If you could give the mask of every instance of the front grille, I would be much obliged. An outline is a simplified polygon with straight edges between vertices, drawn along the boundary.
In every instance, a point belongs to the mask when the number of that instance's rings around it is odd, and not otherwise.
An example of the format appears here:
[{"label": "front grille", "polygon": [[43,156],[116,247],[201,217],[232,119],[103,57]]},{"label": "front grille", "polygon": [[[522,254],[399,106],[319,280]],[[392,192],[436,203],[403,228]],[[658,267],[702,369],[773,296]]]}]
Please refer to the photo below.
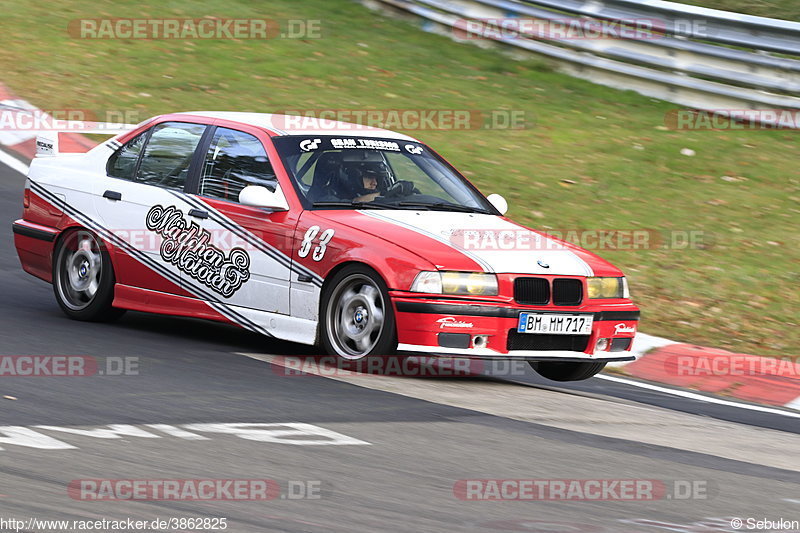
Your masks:
[{"label": "front grille", "polygon": [[507,340],[507,350],[569,351],[583,352],[587,347],[590,335],[564,335],[542,334],[528,334],[520,333],[514,329],[510,329]]},{"label": "front grille", "polygon": [[516,278],[514,281],[514,298],[518,303],[530,305],[544,305],[550,302],[550,288],[548,280],[544,278],[532,278]]},{"label": "front grille", "polygon": [[583,285],[580,279],[553,279],[553,301],[554,305],[563,306],[571,306],[580,305],[583,297]]}]

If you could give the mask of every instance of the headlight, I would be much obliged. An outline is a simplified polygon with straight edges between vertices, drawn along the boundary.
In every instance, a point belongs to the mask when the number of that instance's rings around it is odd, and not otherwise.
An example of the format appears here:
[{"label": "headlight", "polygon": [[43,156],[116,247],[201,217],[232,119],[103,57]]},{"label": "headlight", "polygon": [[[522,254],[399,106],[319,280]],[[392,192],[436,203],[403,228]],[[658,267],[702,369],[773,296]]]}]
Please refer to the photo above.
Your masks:
[{"label": "headlight", "polygon": [[416,277],[410,289],[413,292],[418,292],[438,294],[442,294],[442,284],[441,275],[439,272],[421,271]]},{"label": "headlight", "polygon": [[629,292],[627,282],[625,277],[592,277],[587,279],[588,291],[588,297],[591,299],[614,298],[629,298]]},{"label": "headlight", "polygon": [[439,294],[476,295],[487,296],[498,295],[497,277],[493,274],[470,272],[434,272],[424,271],[419,273],[413,282],[410,291]]}]

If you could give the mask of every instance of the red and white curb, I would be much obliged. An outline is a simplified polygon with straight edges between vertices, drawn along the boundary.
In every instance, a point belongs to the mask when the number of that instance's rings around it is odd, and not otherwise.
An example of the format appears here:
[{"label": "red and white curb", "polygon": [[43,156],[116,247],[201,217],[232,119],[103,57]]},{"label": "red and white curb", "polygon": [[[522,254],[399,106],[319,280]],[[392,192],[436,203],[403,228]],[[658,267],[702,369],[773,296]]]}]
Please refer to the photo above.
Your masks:
[{"label": "red and white curb", "polygon": [[[760,411],[795,416],[793,413],[772,408],[743,404],[691,392],[692,390],[766,405],[800,410],[800,364],[771,358],[735,353],[683,343],[639,332],[635,337],[631,354],[637,357],[635,361],[609,364],[630,376],[642,380],[683,388],[683,391],[625,379],[618,376],[602,374],[598,378],[708,402],[729,405]],[[0,123],[0,145],[29,162],[36,153],[35,145],[36,131],[5,131]],[[5,86],[0,83],[0,113],[38,111],[36,107],[24,100],[15,98]],[[59,139],[61,152],[84,152],[98,144],[78,133],[61,133]],[[28,167],[26,163],[0,150],[0,162],[27,176]]]},{"label": "red and white curb", "polygon": [[[676,342],[665,338],[650,335],[637,331],[633,343],[630,353],[638,359],[653,349],[662,347],[670,344],[674,344]],[[608,363],[606,367],[613,368],[623,368],[634,361],[623,361],[621,362],[616,362]]]},{"label": "red and white curb", "polygon": [[[756,356],[672,341],[653,346],[648,350],[642,350],[650,346],[646,340],[636,349],[644,352],[634,361],[624,366],[624,373],[636,378],[665,384],[677,387],[734,398],[751,402],[800,410],[800,364],[792,359]],[[639,341],[638,335],[634,345]]]},{"label": "red and white curb", "polygon": [[[37,124],[53,122],[52,118],[27,101],[15,97],[5,85],[0,84],[0,144],[9,150],[29,160],[33,158],[36,152],[35,138],[39,132],[35,129]],[[62,153],[82,153],[92,148],[98,144],[78,133],[59,133],[59,148]]]},{"label": "red and white curb", "polygon": [[[646,334],[641,332],[637,332],[632,347],[631,354],[635,356],[638,359],[652,350],[664,347],[676,343],[675,341],[661,337]],[[626,366],[632,362],[629,361],[618,364],[621,366]]]}]

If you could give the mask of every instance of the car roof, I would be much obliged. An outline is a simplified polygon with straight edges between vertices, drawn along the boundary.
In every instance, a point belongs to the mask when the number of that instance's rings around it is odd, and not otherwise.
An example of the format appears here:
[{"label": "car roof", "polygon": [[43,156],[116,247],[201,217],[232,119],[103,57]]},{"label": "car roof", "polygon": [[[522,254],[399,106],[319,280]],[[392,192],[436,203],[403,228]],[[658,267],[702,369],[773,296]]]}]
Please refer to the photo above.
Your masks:
[{"label": "car roof", "polygon": [[197,111],[195,112],[176,113],[180,115],[191,115],[223,120],[260,127],[271,131],[279,136],[308,135],[356,137],[376,137],[417,142],[414,138],[400,133],[385,129],[338,121],[300,116],[262,113],[238,112]]}]

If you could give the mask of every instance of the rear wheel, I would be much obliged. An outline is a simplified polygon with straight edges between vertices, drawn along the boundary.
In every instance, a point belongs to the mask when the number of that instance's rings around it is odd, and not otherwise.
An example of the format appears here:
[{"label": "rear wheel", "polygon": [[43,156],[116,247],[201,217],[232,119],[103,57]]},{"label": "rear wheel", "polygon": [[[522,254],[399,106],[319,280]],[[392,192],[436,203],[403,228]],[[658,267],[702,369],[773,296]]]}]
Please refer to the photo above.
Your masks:
[{"label": "rear wheel", "polygon": [[554,362],[528,361],[532,368],[540,375],[548,379],[561,382],[585,380],[597,374],[606,366],[606,362]]},{"label": "rear wheel", "polygon": [[350,360],[355,360],[372,355],[383,355],[393,353],[397,348],[395,319],[386,284],[376,272],[368,267],[360,265],[347,266],[337,273],[323,291],[321,311],[321,339],[323,347],[328,353]]},{"label": "rear wheel", "polygon": [[87,321],[108,321],[113,320],[124,314],[124,310],[112,307],[115,279],[112,265],[108,253],[102,248],[98,239],[93,233],[85,230],[77,230],[69,233],[60,240],[54,255],[53,274],[53,284],[56,300],[66,315],[73,319]]}]

